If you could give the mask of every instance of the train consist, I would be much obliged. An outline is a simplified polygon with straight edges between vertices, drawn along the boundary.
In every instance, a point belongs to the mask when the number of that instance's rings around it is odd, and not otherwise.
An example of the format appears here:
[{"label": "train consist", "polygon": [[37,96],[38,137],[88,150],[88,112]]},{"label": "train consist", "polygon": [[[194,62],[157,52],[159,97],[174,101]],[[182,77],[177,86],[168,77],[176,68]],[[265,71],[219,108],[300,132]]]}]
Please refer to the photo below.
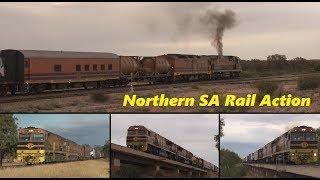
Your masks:
[{"label": "train consist", "polygon": [[73,161],[80,160],[92,159],[96,158],[100,158],[100,152],[93,148],[88,145],[80,145],[72,141],[53,133],[43,129],[39,128],[31,127],[26,127],[28,128],[19,129],[18,136],[18,141],[16,153],[18,161],[29,164],[35,164],[53,162]]},{"label": "train consist", "polygon": [[82,87],[87,88],[97,88],[104,87],[125,86],[131,81],[145,81],[151,83],[165,83],[182,81],[207,80],[221,78],[231,78],[238,77],[241,71],[240,61],[239,57],[233,56],[201,55],[168,54],[164,55],[151,57],[121,56],[111,53],[85,52],[57,51],[17,50],[2,50],[0,56],[0,96],[4,96],[10,92],[13,96],[16,92],[25,93],[39,93],[46,90],[50,90]]},{"label": "train consist", "polygon": [[201,168],[203,169],[212,170],[217,173],[218,167],[198,157],[197,157],[187,150],[169,140],[154,132],[141,125],[135,126],[129,126],[127,134],[127,147],[148,153],[167,158],[176,161],[186,164]]},{"label": "train consist", "polygon": [[267,144],[263,147],[250,154],[243,159],[244,162],[251,163],[274,163],[297,164],[309,164],[316,163],[318,159],[318,150],[319,144],[316,132],[314,128],[306,126],[299,126],[293,128],[275,139]]}]

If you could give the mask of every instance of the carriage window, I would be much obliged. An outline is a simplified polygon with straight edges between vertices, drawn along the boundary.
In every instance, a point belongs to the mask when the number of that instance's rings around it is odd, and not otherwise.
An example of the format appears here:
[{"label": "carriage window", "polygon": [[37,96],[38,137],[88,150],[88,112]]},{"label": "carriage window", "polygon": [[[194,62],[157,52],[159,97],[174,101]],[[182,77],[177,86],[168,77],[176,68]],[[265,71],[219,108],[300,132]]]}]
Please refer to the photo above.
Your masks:
[{"label": "carriage window", "polygon": [[54,65],[54,71],[57,72],[61,72],[62,68],[61,65]]},{"label": "carriage window", "polygon": [[89,65],[85,65],[85,71],[89,71]]},{"label": "carriage window", "polygon": [[112,64],[108,64],[108,70],[112,70]]},{"label": "carriage window", "polygon": [[81,71],[81,65],[76,65],[76,71]]},{"label": "carriage window", "polygon": [[100,68],[102,71],[105,70],[105,65],[101,65],[101,68]]},{"label": "carriage window", "polygon": [[97,71],[97,65],[93,65],[93,71]]}]

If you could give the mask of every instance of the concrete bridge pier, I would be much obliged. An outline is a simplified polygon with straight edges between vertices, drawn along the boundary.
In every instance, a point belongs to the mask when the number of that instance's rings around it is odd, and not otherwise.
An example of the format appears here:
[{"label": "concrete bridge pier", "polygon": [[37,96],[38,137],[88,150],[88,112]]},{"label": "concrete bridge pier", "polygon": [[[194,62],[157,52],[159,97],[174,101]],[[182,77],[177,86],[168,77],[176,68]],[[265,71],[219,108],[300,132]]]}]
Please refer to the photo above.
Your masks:
[{"label": "concrete bridge pier", "polygon": [[114,158],[112,158],[111,161],[111,172],[114,172],[119,170],[121,165],[121,163],[120,159]]}]

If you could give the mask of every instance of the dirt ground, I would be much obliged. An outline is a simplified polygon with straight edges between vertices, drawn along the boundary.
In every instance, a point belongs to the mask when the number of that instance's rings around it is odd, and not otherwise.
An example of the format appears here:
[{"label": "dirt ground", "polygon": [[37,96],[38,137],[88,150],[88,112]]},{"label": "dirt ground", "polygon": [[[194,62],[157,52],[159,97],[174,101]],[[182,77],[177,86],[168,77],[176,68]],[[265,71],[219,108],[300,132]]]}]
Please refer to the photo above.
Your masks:
[{"label": "dirt ground", "polygon": [[0,169],[0,177],[3,178],[8,177],[13,178],[11,177],[22,178],[35,178],[33,177],[40,178],[109,178],[109,162],[103,158],[98,160],[94,160],[82,161],[64,163],[54,164],[50,164],[34,166],[26,167],[20,167]]},{"label": "dirt ground", "polygon": [[163,93],[168,97],[195,97],[197,101],[201,94],[219,94],[221,101],[228,94],[233,94],[237,96],[245,96],[248,94],[258,92],[257,88],[252,84],[245,83],[227,84],[216,83],[212,80],[211,82],[201,83],[191,83],[187,87],[186,85],[174,84],[168,88],[160,89],[153,89],[141,91],[136,91],[133,93],[129,93],[129,86],[127,93],[114,93],[110,94],[101,92],[98,96],[104,97],[103,101],[96,100],[91,94],[83,96],[69,97],[50,99],[45,99],[29,101],[9,103],[3,103],[0,107],[0,112],[320,112],[320,89],[300,91],[297,87],[297,82],[293,81],[283,82],[279,82],[280,86],[283,90],[284,95],[290,93],[295,96],[311,98],[311,107],[242,107],[224,107],[223,104],[218,107],[199,107],[196,102],[194,107],[132,107],[122,107],[123,98],[125,94],[136,94],[137,96],[152,97]]}]

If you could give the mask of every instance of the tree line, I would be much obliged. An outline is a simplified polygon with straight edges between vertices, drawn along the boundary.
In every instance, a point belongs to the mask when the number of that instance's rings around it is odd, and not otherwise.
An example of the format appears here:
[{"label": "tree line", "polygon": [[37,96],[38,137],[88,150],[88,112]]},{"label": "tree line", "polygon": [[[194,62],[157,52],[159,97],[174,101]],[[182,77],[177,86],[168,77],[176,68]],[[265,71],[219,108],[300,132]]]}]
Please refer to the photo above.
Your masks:
[{"label": "tree line", "polygon": [[280,74],[291,73],[312,72],[320,72],[320,60],[308,60],[302,57],[298,57],[288,60],[286,56],[284,55],[279,54],[275,54],[273,55],[269,55],[266,60],[255,59],[247,60],[241,60],[241,62],[242,70],[246,72],[269,75]]}]

